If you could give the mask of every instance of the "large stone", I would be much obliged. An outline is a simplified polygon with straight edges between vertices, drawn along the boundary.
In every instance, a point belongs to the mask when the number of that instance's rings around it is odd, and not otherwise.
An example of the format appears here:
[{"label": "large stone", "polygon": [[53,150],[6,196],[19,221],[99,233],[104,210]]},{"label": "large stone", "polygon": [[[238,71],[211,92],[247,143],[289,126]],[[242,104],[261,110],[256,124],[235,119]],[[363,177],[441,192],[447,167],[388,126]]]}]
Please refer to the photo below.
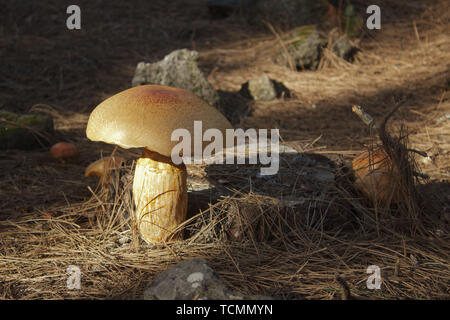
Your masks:
[{"label": "large stone", "polygon": [[0,149],[20,149],[25,150],[49,145],[44,137],[52,136],[54,132],[53,120],[49,115],[37,114],[19,115],[11,112],[0,110]]},{"label": "large stone", "polygon": [[219,95],[206,78],[198,66],[198,52],[185,49],[181,49],[172,52],[159,62],[153,63],[140,62],[137,66],[132,82],[132,86],[148,84],[156,84],[170,86],[185,89],[190,91],[197,95],[212,105],[216,105],[219,99]]},{"label": "large stone", "polygon": [[305,26],[296,29],[289,38],[284,40],[291,40],[291,43],[284,48],[282,48],[279,54],[276,58],[276,63],[289,67],[293,67],[297,70],[303,70],[307,69],[312,70],[316,70],[320,62],[323,48],[327,46],[327,41],[324,36],[317,31],[314,26]]},{"label": "large stone", "polygon": [[195,299],[202,300],[239,300],[248,299],[252,300],[267,299],[272,299],[264,296],[250,296],[239,293],[229,289],[220,279],[214,271],[207,264],[206,260],[198,258],[189,260],[185,260],[171,267],[165,271],[157,275],[149,286],[145,290],[143,296],[144,300],[191,300]]}]

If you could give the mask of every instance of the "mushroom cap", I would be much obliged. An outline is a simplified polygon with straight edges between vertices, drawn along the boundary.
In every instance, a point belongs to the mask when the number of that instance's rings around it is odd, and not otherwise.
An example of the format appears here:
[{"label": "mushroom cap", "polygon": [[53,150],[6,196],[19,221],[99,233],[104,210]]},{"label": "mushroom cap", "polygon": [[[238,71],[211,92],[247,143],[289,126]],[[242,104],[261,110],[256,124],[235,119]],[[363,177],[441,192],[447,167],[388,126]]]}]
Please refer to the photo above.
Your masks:
[{"label": "mushroom cap", "polygon": [[191,134],[191,145],[193,147],[194,121],[202,121],[202,135],[208,129],[213,128],[220,129],[225,140],[225,130],[232,127],[228,120],[216,109],[191,92],[183,89],[157,85],[144,85],[131,88],[121,92],[107,99],[98,105],[91,113],[88,122],[86,133],[88,138],[93,141],[100,141],[118,145],[124,148],[135,148],[144,147],[165,156],[170,157],[172,148],[181,141],[171,141],[171,136],[173,131],[180,128],[187,129]]},{"label": "mushroom cap", "polygon": [[74,158],[79,156],[79,151],[77,147],[70,143],[64,142],[60,142],[53,145],[50,149],[50,153],[53,158],[58,159],[65,159]]},{"label": "mushroom cap", "polygon": [[389,156],[384,149],[380,148],[373,150],[364,152],[352,160],[352,167],[355,174],[355,181],[356,187],[362,191],[368,198],[375,202],[387,203],[389,201],[397,201],[398,198],[396,182],[397,172]]},{"label": "mushroom cap", "polygon": [[85,177],[93,176],[102,177],[106,174],[107,174],[109,170],[112,170],[120,168],[126,161],[124,158],[117,156],[112,156],[110,157],[105,157],[98,160],[92,163],[86,168],[85,173]]}]

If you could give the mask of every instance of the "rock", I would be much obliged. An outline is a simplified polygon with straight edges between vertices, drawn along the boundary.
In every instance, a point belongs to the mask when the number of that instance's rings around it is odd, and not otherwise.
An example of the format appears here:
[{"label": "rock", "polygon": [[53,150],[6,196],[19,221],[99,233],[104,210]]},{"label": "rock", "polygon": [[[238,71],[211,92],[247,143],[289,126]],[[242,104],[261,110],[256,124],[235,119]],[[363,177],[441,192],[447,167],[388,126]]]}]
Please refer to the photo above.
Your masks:
[{"label": "rock", "polygon": [[123,236],[118,239],[118,243],[123,246],[124,245],[130,242],[132,240],[129,237]]},{"label": "rock", "polygon": [[247,84],[248,91],[253,99],[256,100],[270,101],[276,98],[276,93],[275,88],[271,80],[266,76],[254,79],[250,79]]},{"label": "rock", "polygon": [[340,38],[334,43],[333,48],[333,52],[339,57],[347,61],[352,62],[354,61],[354,54],[356,53],[357,49],[351,45],[350,41],[344,38]]},{"label": "rock", "polygon": [[287,46],[287,54],[285,48],[282,48],[275,61],[279,64],[289,67],[293,66],[298,70],[303,70],[307,69],[312,70],[316,70],[319,64],[322,54],[322,50],[327,44],[327,40],[316,30],[314,26],[307,26],[298,28],[293,32],[292,37],[293,42]]},{"label": "rock", "polygon": [[[0,110],[0,149],[19,149],[26,150],[43,146],[47,146],[48,142],[40,135],[46,136],[53,135],[54,131],[53,120],[49,115],[37,114],[20,115],[10,112]],[[1,119],[5,119],[7,121],[2,121]]]},{"label": "rock", "polygon": [[191,300],[195,299],[202,300],[239,300],[248,299],[252,300],[267,299],[272,298],[261,296],[250,296],[239,293],[229,289],[219,278],[215,272],[207,264],[206,260],[198,258],[189,260],[185,260],[169,268],[165,271],[157,275],[149,286],[144,290],[143,297],[144,300]]},{"label": "rock", "polygon": [[263,76],[263,77],[251,79],[249,81],[242,85],[240,92],[242,96],[256,100],[269,101],[279,98],[284,95],[284,97],[290,97],[290,93],[289,89],[285,87],[282,83],[276,81],[268,78],[267,76]]},{"label": "rock", "polygon": [[218,93],[216,91],[208,81],[198,66],[197,60],[198,56],[198,52],[185,49],[181,49],[172,52],[159,62],[153,63],[140,62],[137,66],[132,82],[132,86],[148,84],[157,84],[175,87],[185,89],[191,91],[212,105],[215,105],[219,99]]}]

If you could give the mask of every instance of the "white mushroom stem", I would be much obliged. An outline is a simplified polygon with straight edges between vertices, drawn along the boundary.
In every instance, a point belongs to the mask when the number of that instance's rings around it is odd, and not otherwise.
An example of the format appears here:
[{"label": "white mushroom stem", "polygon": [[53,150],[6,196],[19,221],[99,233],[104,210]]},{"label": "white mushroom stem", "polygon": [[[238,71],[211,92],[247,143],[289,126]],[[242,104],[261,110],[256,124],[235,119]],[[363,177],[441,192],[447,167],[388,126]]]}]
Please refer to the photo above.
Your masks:
[{"label": "white mushroom stem", "polygon": [[184,164],[178,165],[173,164],[170,158],[161,155],[155,152],[151,152],[144,148],[143,156],[139,158],[136,165],[133,186],[133,196],[136,209],[137,226],[141,236],[146,242],[153,243],[181,239],[183,235],[182,231],[170,236],[173,231],[185,220],[187,209],[187,179],[186,168]]}]

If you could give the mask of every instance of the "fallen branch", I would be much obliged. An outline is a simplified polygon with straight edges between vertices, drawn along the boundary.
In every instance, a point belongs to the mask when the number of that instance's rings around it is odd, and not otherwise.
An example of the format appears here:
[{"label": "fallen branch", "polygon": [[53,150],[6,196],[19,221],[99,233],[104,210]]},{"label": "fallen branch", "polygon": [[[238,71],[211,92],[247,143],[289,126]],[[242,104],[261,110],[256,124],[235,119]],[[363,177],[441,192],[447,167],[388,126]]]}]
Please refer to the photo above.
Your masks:
[{"label": "fallen branch", "polygon": [[[390,144],[395,143],[394,140],[390,134],[386,132],[385,128],[386,124],[389,119],[398,109],[403,103],[399,103],[387,114],[384,117],[381,125],[378,125],[372,116],[359,105],[353,105],[352,110],[366,125],[377,130],[379,134],[380,138],[385,146],[387,142]],[[406,152],[411,152],[419,154],[423,157],[427,157],[427,153],[425,152],[413,149],[408,149],[404,148]],[[400,146],[403,147],[405,146]]]},{"label": "fallen branch", "polygon": [[357,105],[353,105],[352,107],[352,111],[357,115],[359,116],[359,117],[367,126],[372,127],[378,130],[379,130],[379,127],[371,115],[366,112],[362,107]]},{"label": "fallen branch", "polygon": [[386,123],[405,101],[395,104],[395,107],[384,116],[381,124],[377,124],[373,117],[360,106],[353,105],[352,110],[366,125],[377,130],[382,144],[382,148],[386,153],[394,167],[392,172],[397,172],[393,174],[391,183],[396,185],[395,189],[401,200],[396,200],[397,204],[401,204],[402,210],[414,223],[413,228],[422,233],[426,233],[418,219],[421,212],[418,199],[420,198],[415,185],[417,177],[428,179],[427,175],[420,173],[413,157],[409,157],[411,152],[416,153],[422,156],[427,157],[425,152],[407,148],[407,136],[400,134],[400,137],[395,139],[386,131]]}]

